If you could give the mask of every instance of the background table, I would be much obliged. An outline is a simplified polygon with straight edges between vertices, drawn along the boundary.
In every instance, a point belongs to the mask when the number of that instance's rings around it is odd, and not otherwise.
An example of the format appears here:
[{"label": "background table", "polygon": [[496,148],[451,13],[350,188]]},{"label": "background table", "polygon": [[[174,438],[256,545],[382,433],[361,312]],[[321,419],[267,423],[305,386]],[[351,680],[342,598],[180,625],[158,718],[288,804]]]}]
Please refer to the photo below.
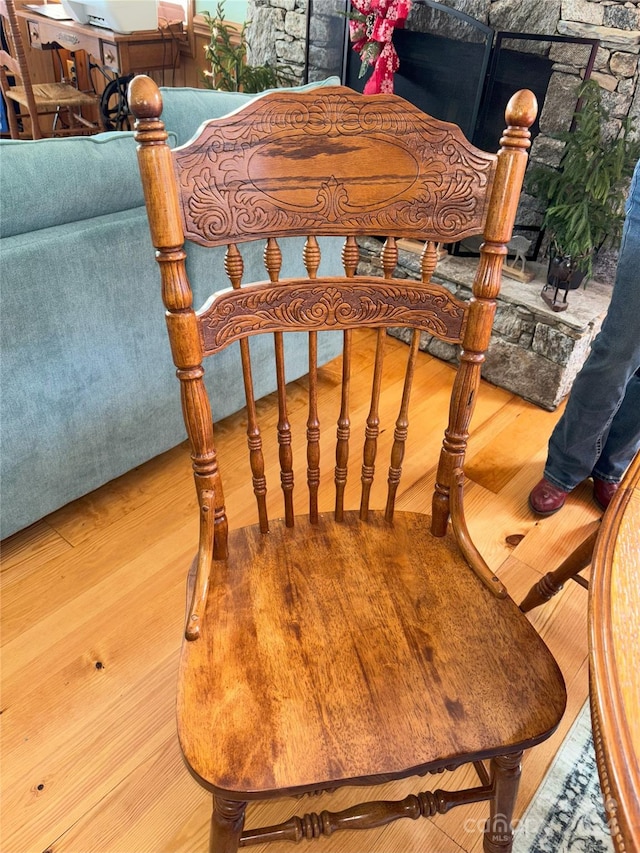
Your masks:
[{"label": "background table", "polygon": [[171,68],[178,56],[179,46],[173,33],[163,28],[126,34],[118,33],[88,24],[81,24],[73,20],[55,20],[24,8],[19,10],[19,16],[26,20],[30,46],[35,49],[49,49],[59,46],[71,52],[84,51],[92,56],[96,62],[116,74],[124,75],[134,72],[143,72]]}]

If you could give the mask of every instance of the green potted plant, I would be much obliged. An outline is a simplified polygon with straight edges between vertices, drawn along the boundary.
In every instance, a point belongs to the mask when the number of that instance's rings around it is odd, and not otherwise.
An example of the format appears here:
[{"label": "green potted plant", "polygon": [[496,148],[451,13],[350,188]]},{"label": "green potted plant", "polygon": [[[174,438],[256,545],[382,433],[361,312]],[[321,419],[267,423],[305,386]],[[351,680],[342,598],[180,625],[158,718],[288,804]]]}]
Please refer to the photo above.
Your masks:
[{"label": "green potted plant", "polygon": [[244,22],[240,28],[225,20],[224,1],[217,3],[215,16],[211,16],[207,11],[203,15],[211,33],[209,44],[205,45],[205,56],[212,70],[203,72],[203,80],[207,87],[225,91],[257,93],[266,89],[292,85],[294,81],[290,68],[280,68],[268,64],[257,66],[247,64],[247,32],[248,22]]},{"label": "green potted plant", "polygon": [[[640,153],[640,142],[632,135],[633,121],[630,117],[624,118],[616,138],[608,138],[609,113],[602,101],[600,88],[596,81],[590,80],[582,84],[579,91],[581,106],[575,113],[573,129],[557,136],[566,143],[558,170],[539,165],[531,167],[527,182],[528,190],[544,202],[546,209],[542,225],[549,233],[551,240],[551,255],[547,282],[557,292],[552,299],[543,289],[543,297],[556,311],[566,307],[566,291],[578,287],[584,278],[592,274],[594,255],[598,250],[619,240],[624,220],[625,191]],[[565,290],[565,303],[558,303],[557,290]]]}]

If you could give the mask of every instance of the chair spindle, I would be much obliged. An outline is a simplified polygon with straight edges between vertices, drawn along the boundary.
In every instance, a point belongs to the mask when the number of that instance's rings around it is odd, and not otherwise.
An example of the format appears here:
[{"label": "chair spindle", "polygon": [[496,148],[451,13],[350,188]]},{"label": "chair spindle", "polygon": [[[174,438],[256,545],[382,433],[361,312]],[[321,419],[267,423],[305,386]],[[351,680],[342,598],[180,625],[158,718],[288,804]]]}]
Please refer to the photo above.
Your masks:
[{"label": "chair spindle", "polygon": [[[277,430],[279,454],[281,489],[283,493],[285,521],[287,527],[292,527],[294,523],[293,494],[294,482],[291,426],[287,406],[286,383],[283,334],[275,331],[274,336],[278,407],[278,419]],[[282,266],[282,254],[276,238],[270,237],[267,241],[264,252],[264,262],[266,270],[272,283],[278,283]]]},{"label": "chair spindle", "polygon": [[387,237],[383,246],[381,254],[381,259],[384,278],[388,279],[392,278],[398,263],[398,251],[395,237]]},{"label": "chair spindle", "polygon": [[[336,463],[334,477],[336,491],[335,500],[335,518],[338,522],[344,519],[344,496],[346,487],[349,452],[350,426],[349,404],[350,392],[352,341],[352,334],[350,330],[345,330],[343,334],[343,356],[342,365],[341,408],[337,424]],[[359,260],[359,249],[354,235],[348,235],[342,249],[342,260],[346,276],[350,278],[355,276]]]},{"label": "chair spindle", "polygon": [[[317,333],[312,331],[308,333],[309,343],[309,413],[307,423],[307,480],[309,492],[309,515],[311,523],[318,523],[318,493],[320,481],[320,427],[317,400]],[[303,252],[303,259],[308,277],[312,280],[316,278],[321,259],[321,254],[317,238],[311,234],[306,240]]]},{"label": "chair spindle", "polygon": [[[248,338],[244,338],[239,341],[240,348],[244,387],[247,410],[247,437],[253,489],[257,503],[260,529],[263,533],[268,532],[268,521],[266,505],[266,495],[267,491],[261,433],[258,425],[254,394],[249,343]],[[229,244],[226,250],[224,262],[224,268],[234,290],[240,290],[244,268],[244,264],[242,256],[236,244]]]},{"label": "chair spindle", "polygon": [[244,264],[242,256],[240,252],[235,244],[229,244],[226,250],[224,262],[225,271],[234,289],[240,289],[244,270]]},{"label": "chair spindle", "polygon": [[408,414],[410,398],[417,356],[419,350],[420,334],[419,330],[414,330],[408,355],[400,411],[396,422],[388,478],[388,486],[387,501],[385,511],[385,519],[392,522],[396,496],[402,472],[402,464],[404,457],[409,423]]},{"label": "chair spindle", "polygon": [[335,521],[342,521],[344,516],[344,495],[346,486],[349,451],[350,425],[349,406],[351,371],[352,333],[349,329],[343,333],[343,351],[341,397],[341,406],[337,426],[335,481],[336,494],[335,499]]},{"label": "chair spindle", "polygon": [[[240,356],[242,363],[242,373],[244,385],[244,392],[247,409],[247,444],[249,448],[249,463],[251,467],[251,477],[258,507],[258,517],[261,531],[266,534],[269,529],[269,522],[267,516],[267,483],[264,473],[264,458],[262,452],[262,439],[258,422],[251,369],[251,355],[247,338],[243,338],[240,342]],[[238,248],[234,243],[230,243],[225,254],[224,263],[225,271],[234,290],[240,290],[242,283],[242,277],[244,273],[244,262]]]},{"label": "chair spindle", "polygon": [[269,528],[266,504],[266,496],[267,490],[261,432],[258,424],[252,377],[249,341],[245,338],[240,341],[240,346],[244,386],[247,409],[247,437],[253,488],[257,503],[260,529],[263,533],[268,532]]},{"label": "chair spindle", "polygon": [[291,528],[294,524],[293,495],[294,483],[291,427],[288,415],[287,404],[283,333],[274,333],[278,405],[278,419],[277,430],[279,453],[281,487],[283,492],[286,525]]},{"label": "chair spindle", "polygon": [[345,275],[348,277],[353,277],[356,272],[359,260],[359,249],[354,235],[348,235],[342,249],[342,260],[345,271]]},{"label": "chair spindle", "polygon": [[420,259],[421,265],[421,278],[423,283],[429,283],[437,265],[437,249],[436,244],[432,241],[427,241],[424,246]]},{"label": "chair spindle", "polygon": [[269,276],[270,281],[274,283],[279,280],[282,263],[282,254],[276,238],[270,237],[267,241],[264,252],[264,264]]},{"label": "chair spindle", "polygon": [[307,480],[309,492],[309,515],[311,523],[318,523],[318,493],[320,481],[320,426],[318,408],[317,333],[312,331],[309,335],[309,405],[307,425]]},{"label": "chair spindle", "polygon": [[370,408],[366,423],[361,479],[362,487],[360,509],[360,519],[366,521],[368,517],[370,494],[375,472],[375,461],[377,453],[377,442],[379,434],[379,408],[384,358],[384,344],[386,336],[385,328],[379,328],[377,333],[375,361],[373,377]]},{"label": "chair spindle", "polygon": [[307,274],[310,279],[315,279],[320,265],[321,257],[321,251],[317,239],[314,235],[310,235],[306,240],[303,252],[303,259]]}]

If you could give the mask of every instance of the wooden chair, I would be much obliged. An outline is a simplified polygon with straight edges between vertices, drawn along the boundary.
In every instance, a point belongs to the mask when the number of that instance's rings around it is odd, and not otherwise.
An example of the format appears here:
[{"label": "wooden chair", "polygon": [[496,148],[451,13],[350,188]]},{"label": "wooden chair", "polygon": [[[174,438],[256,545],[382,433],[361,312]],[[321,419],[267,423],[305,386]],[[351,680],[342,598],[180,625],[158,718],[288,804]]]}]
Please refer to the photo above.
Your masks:
[{"label": "wooden chair", "polygon": [[[523,750],[545,740],[562,718],[566,697],[562,677],[547,648],[477,551],[465,523],[463,466],[469,426],[525,166],[536,103],[530,91],[516,93],[507,107],[507,126],[498,156],[476,150],[454,125],[434,120],[393,94],[365,97],[339,86],[302,93],[283,91],[260,97],[230,116],[206,123],[192,142],[171,152],[161,120],[162,100],[156,85],[145,76],[133,79],[128,97],[136,122],[139,157],[153,242],[157,248],[171,346],[181,385],[184,416],[191,442],[200,517],[200,546],[189,576],[188,609],[179,680],[178,722],[181,747],[191,772],[214,796],[210,852],[231,853],[240,845],[329,835],[339,829],[373,828],[402,817],[430,816],[467,802],[490,801],[483,848],[489,853],[512,849],[511,822]],[[394,509],[407,444],[410,394],[422,331],[462,347],[430,516]],[[237,342],[244,371],[250,468],[257,505],[257,524],[237,530],[227,516],[202,361]],[[437,772],[474,764],[479,782],[466,790],[425,792],[396,802],[373,802],[335,813],[307,814],[268,828],[243,830],[246,802]],[[250,337],[273,334],[279,416],[276,430],[284,508],[270,514],[264,470],[268,436],[261,431],[253,389]],[[293,331],[309,333],[308,416],[302,456],[304,513],[296,515],[294,446],[285,383],[283,340]],[[431,281],[437,244],[479,232],[485,236],[472,299],[467,305]],[[185,238],[206,247],[227,246],[224,266],[230,285],[194,312],[183,247]],[[396,383],[398,416],[387,431],[380,422],[379,400],[384,377],[384,341],[389,325],[413,329],[404,381]],[[342,378],[330,427],[317,407],[317,334],[329,330],[343,338]],[[351,412],[356,380],[351,374],[354,329],[376,328],[370,402]],[[425,240],[421,283],[394,278],[398,236]],[[356,237],[367,234],[388,235],[381,254],[382,277],[356,276],[359,254]],[[266,281],[245,285],[241,243],[264,239]],[[322,276],[319,236],[344,236],[342,276]],[[281,277],[282,241],[303,236],[305,277]],[[383,447],[391,451],[379,510],[373,507]],[[346,482],[356,435],[362,435],[363,450],[356,483]],[[321,475],[320,449],[338,429],[329,477]],[[227,462],[229,482],[239,473],[236,460]],[[363,433],[357,432],[356,417],[363,410]]]},{"label": "wooden chair", "polygon": [[[5,102],[11,139],[28,138],[38,139],[48,136],[80,135],[99,132],[102,128],[101,124],[89,120],[80,113],[83,108],[94,108],[99,116],[98,99],[95,95],[82,92],[68,82],[52,83],[32,83],[28,66],[14,0],[0,0],[0,15],[9,50],[0,50],[0,86]],[[45,132],[40,123],[40,116],[53,115],[52,128]],[[30,124],[30,133],[23,127],[27,118]],[[14,110],[14,104],[19,104],[19,111]],[[14,83],[9,82],[9,76],[14,77]]]}]

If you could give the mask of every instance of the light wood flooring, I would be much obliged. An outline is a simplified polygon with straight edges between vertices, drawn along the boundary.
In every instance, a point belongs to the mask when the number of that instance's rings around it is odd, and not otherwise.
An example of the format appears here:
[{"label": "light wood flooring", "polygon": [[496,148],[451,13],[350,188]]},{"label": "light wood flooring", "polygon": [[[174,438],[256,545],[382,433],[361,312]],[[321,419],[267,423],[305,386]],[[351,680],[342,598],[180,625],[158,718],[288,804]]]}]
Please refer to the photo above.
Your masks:
[{"label": "light wood flooring", "polygon": [[[184,577],[197,542],[196,507],[187,447],[181,445],[46,518],[3,543],[2,580],[2,749],[1,850],[6,853],[199,853],[206,851],[210,800],[184,768],[175,736],[174,693],[183,615]],[[557,564],[593,527],[599,515],[586,484],[573,492],[561,514],[539,521],[527,509],[527,493],[541,475],[549,433],[560,415],[542,410],[501,389],[483,383],[474,421],[475,434],[469,447],[467,507],[469,525],[487,561],[505,581],[518,602],[538,576]],[[587,592],[575,583],[530,617],[556,656],[567,682],[569,701],[563,724],[553,737],[525,757],[517,814],[526,806],[587,695]],[[312,843],[314,850],[347,853],[455,853],[480,850],[485,806],[461,808],[430,820],[401,820],[379,832],[345,832]],[[422,354],[410,435],[413,448],[425,449],[435,464],[447,414],[447,396],[453,376],[452,367]],[[343,808],[363,793],[345,790],[316,798],[249,806],[247,825],[282,820],[291,813]],[[216,437],[228,470],[242,468],[247,451],[242,412],[219,424]],[[429,510],[434,471],[420,467],[406,467],[398,508]],[[225,484],[231,522],[237,525],[253,521],[253,500],[249,487],[231,488]],[[448,787],[446,775],[388,785],[384,796],[399,797],[431,787]],[[303,379],[290,387],[292,423],[304,424]],[[321,370],[320,397],[338,381],[339,366],[334,362]],[[405,346],[389,338],[387,370],[406,355]],[[277,417],[273,397],[260,403],[263,421],[274,423]],[[269,853],[284,853],[295,848],[289,843],[269,845]],[[277,494],[274,453],[270,492]],[[358,351],[365,352],[371,341],[364,337]]]}]

